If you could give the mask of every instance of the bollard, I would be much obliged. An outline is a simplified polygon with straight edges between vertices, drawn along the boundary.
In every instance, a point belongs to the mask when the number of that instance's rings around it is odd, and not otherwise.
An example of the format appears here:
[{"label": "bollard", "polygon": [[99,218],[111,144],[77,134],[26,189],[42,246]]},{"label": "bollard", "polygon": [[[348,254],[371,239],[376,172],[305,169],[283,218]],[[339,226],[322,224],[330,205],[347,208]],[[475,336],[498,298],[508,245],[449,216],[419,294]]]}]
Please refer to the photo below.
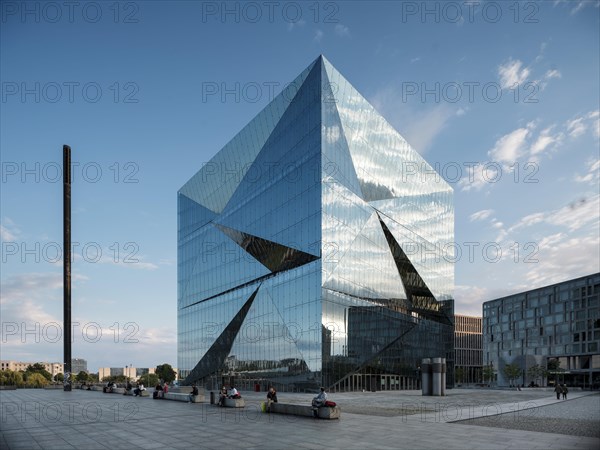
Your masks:
[{"label": "bollard", "polygon": [[210,394],[210,404],[213,405],[215,404],[215,395],[214,391],[211,391]]},{"label": "bollard", "polygon": [[432,365],[431,363],[432,370],[431,383],[432,389],[431,387],[431,392],[433,396],[441,396],[442,374],[442,358],[432,358]]},{"label": "bollard", "polygon": [[442,357],[442,365],[441,386],[441,395],[444,396],[446,395],[446,384],[447,368],[446,359]]},{"label": "bollard", "polygon": [[422,395],[427,396],[431,395],[431,369],[430,371],[431,365],[431,358],[423,358],[421,365],[422,387]]}]

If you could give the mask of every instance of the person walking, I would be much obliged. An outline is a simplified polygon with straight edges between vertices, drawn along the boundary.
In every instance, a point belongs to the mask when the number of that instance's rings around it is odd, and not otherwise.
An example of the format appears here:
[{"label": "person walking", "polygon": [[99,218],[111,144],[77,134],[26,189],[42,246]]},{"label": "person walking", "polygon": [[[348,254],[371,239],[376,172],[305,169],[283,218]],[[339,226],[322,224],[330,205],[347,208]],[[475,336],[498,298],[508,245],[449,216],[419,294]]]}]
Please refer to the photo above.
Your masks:
[{"label": "person walking", "polygon": [[566,384],[563,384],[562,387],[562,399],[565,400],[567,399],[568,388],[567,388]]},{"label": "person walking", "polygon": [[554,391],[556,394],[557,400],[560,400],[562,392],[562,387],[557,383],[555,387]]}]

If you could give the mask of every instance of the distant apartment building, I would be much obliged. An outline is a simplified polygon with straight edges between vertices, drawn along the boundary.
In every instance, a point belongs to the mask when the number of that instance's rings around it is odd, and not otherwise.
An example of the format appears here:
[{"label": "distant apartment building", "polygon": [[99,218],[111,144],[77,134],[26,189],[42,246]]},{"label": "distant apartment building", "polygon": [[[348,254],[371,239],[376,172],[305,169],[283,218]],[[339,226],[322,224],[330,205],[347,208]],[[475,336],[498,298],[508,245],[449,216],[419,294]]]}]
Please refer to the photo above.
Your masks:
[{"label": "distant apartment building", "polygon": [[483,304],[483,327],[484,365],[492,365],[497,374],[497,382],[500,387],[511,384],[504,372],[504,367],[508,364],[516,364],[521,370],[521,376],[513,381],[516,384],[528,384],[533,380],[528,374],[528,369],[537,364],[547,369],[549,362],[555,360],[559,367],[550,374],[548,380],[554,380],[557,376],[560,381],[572,386],[580,386],[586,388],[600,385],[600,273],[591,275],[489,301]]},{"label": "distant apartment building", "polygon": [[482,339],[482,318],[479,317],[455,314],[455,329],[454,336],[455,358],[455,380],[457,384],[466,383],[477,383],[482,381],[483,352]]},{"label": "distant apartment building", "polygon": [[[34,364],[39,363],[37,362],[28,362],[9,360],[2,360],[0,363],[0,370],[22,371],[26,371],[27,367]],[[56,362],[39,362],[44,365],[45,370],[49,372],[53,377],[58,374],[63,372],[63,364]]]},{"label": "distant apartment building", "polygon": [[[149,368],[138,368],[130,366],[126,366],[124,367],[109,367],[99,368],[99,380],[101,380],[105,377],[112,376],[118,376],[123,375],[128,377],[132,379],[136,379],[147,374],[155,374],[155,367]],[[177,368],[173,368],[176,374],[176,380],[177,378]]]}]

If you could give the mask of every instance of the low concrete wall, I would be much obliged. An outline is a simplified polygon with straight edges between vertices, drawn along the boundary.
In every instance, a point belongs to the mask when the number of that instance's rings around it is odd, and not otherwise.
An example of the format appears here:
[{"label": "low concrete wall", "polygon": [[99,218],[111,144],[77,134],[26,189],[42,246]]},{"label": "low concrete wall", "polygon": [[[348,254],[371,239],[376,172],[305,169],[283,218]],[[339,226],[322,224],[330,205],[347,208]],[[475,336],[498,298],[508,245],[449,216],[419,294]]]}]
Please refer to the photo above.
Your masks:
[{"label": "low concrete wall", "polygon": [[244,408],[245,406],[245,401],[243,398],[235,399],[230,399],[228,398],[224,400],[224,406],[226,407],[239,408]]},{"label": "low concrete wall", "polygon": [[[300,405],[280,403],[272,403],[270,409],[270,413],[276,413],[312,417],[314,416],[313,411],[313,407],[308,405]],[[333,407],[321,407],[317,409],[318,417],[324,419],[339,419],[341,415],[341,409],[337,406]]]},{"label": "low concrete wall", "polygon": [[[189,399],[189,394],[167,392],[162,398],[169,400],[182,401],[187,402],[191,399]],[[192,398],[192,402],[195,403],[199,403],[204,402],[204,394],[200,394],[198,395],[197,395]]]}]

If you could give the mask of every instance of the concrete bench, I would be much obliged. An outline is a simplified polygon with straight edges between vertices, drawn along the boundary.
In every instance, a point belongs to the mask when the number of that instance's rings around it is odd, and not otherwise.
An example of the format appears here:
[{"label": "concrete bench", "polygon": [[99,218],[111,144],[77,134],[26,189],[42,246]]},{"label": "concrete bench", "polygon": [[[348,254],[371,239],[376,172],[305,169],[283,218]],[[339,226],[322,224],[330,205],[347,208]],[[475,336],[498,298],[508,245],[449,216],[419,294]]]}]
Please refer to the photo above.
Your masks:
[{"label": "concrete bench", "polygon": [[119,387],[115,388],[113,388],[113,390],[107,393],[119,394],[123,395],[125,392],[125,388]]},{"label": "concrete bench", "polygon": [[98,391],[102,392],[103,390],[103,386],[92,386],[91,389],[93,391]]},{"label": "concrete bench", "polygon": [[[143,390],[139,395],[139,396],[144,397],[149,397],[149,391],[147,390]],[[130,396],[134,396],[134,389],[125,392],[125,395]]]},{"label": "concrete bench", "polygon": [[245,400],[242,398],[235,399],[228,398],[224,399],[224,405],[222,406],[233,408],[244,408],[245,406]]},{"label": "concrete bench", "polygon": [[[301,416],[314,417],[313,411],[313,407],[309,405],[302,405],[279,403],[272,403],[270,407],[270,412],[275,413],[295,415]],[[317,417],[323,419],[339,419],[341,415],[341,410],[339,406],[332,407],[325,406],[317,408]]]},{"label": "concrete bench", "polygon": [[[189,394],[183,393],[175,393],[169,392],[165,394],[164,393],[164,397],[158,397],[169,400],[182,401],[186,402],[190,401],[189,396]],[[201,392],[199,394],[193,397],[192,402],[193,403],[199,403],[204,402],[204,396]]]}]

